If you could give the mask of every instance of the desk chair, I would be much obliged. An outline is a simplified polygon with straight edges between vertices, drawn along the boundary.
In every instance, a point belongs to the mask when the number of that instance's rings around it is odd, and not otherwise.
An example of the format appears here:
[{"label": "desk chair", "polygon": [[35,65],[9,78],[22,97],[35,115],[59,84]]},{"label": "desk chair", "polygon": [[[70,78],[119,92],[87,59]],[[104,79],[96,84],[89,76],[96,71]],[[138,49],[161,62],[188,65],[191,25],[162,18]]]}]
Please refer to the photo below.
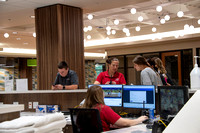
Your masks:
[{"label": "desk chair", "polygon": [[78,108],[69,108],[70,112],[71,120],[73,129],[73,133],[99,133],[103,131],[102,127],[102,123],[101,122],[99,110],[95,109]]}]

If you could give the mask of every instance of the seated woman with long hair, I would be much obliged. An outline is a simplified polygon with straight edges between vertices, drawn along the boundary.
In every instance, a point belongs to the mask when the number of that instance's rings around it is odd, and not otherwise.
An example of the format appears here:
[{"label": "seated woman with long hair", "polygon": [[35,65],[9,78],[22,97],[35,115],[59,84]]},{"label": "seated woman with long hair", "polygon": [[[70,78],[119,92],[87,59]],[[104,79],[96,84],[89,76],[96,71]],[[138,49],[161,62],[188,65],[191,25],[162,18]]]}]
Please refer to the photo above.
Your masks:
[{"label": "seated woman with long hair", "polygon": [[108,131],[110,128],[110,124],[117,127],[123,127],[132,126],[140,123],[149,118],[146,116],[140,116],[139,118],[131,120],[130,119],[126,119],[122,118],[116,113],[108,106],[105,105],[104,100],[104,93],[101,87],[97,85],[94,85],[89,88],[87,92],[85,101],[83,105],[83,108],[92,108],[97,109],[99,110],[102,123],[103,131]]}]

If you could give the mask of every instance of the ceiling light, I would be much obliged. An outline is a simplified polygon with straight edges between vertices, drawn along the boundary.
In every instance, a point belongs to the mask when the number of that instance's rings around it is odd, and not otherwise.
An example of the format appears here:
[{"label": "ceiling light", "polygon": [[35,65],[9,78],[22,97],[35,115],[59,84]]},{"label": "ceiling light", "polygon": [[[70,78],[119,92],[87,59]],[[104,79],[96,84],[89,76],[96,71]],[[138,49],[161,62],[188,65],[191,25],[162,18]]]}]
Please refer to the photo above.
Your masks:
[{"label": "ceiling light", "polygon": [[133,8],[130,10],[131,14],[135,14],[136,13],[136,9],[134,8]]},{"label": "ceiling light", "polygon": [[111,33],[109,29],[107,32],[107,35],[110,35]]},{"label": "ceiling light", "polygon": [[87,39],[91,39],[91,35],[87,35]]},{"label": "ceiling light", "polygon": [[126,28],[123,28],[123,32],[125,32],[125,33],[130,31]]},{"label": "ceiling light", "polygon": [[162,24],[166,23],[165,22],[165,19],[161,19],[160,22]]},{"label": "ceiling light", "polygon": [[188,30],[189,29],[189,25],[187,24],[184,25],[184,30]]},{"label": "ceiling light", "polygon": [[92,14],[88,14],[88,16],[87,16],[89,20],[92,20],[93,19],[93,15]]},{"label": "ceiling light", "polygon": [[111,31],[114,36],[116,34],[116,30],[113,30]]},{"label": "ceiling light", "polygon": [[7,34],[6,32],[4,35],[5,38],[8,38],[9,36],[8,32]]},{"label": "ceiling light", "polygon": [[36,54],[36,50],[29,49],[25,49],[11,48],[3,48],[3,51],[0,51],[1,52],[5,53],[3,52],[8,53],[16,53],[29,54]]},{"label": "ceiling light", "polygon": [[33,36],[34,37],[36,37],[36,33],[34,31]]},{"label": "ceiling light", "polygon": [[118,25],[119,24],[119,20],[115,19],[114,22],[115,25]]},{"label": "ceiling light", "polygon": [[156,32],[157,29],[154,27],[152,28],[152,32]]},{"label": "ceiling light", "polygon": [[83,30],[85,31],[83,32],[85,32],[89,31],[88,30],[87,26],[86,28],[85,26]]},{"label": "ceiling light", "polygon": [[134,29],[137,31],[140,31],[141,27],[140,29],[140,26],[138,26]]},{"label": "ceiling light", "polygon": [[198,21],[198,24],[200,24],[200,18]]},{"label": "ceiling light", "polygon": [[161,12],[162,10],[162,6],[157,6],[156,9],[157,12]]},{"label": "ceiling light", "polygon": [[184,32],[180,32],[180,34],[179,34],[182,38],[184,36]]},{"label": "ceiling light", "polygon": [[33,18],[31,19],[34,19],[36,17],[33,15],[29,17]]},{"label": "ceiling light", "polygon": [[111,29],[110,25],[109,27],[108,25],[106,28],[107,31],[110,31]]},{"label": "ceiling light", "polygon": [[88,28],[87,28],[90,32],[92,30],[92,26],[88,26]]},{"label": "ceiling light", "polygon": [[103,57],[104,59],[105,55],[104,53],[92,53],[84,52],[84,56],[89,57]]},{"label": "ceiling light", "polygon": [[143,21],[143,17],[141,16],[139,16],[138,19],[138,21],[142,22]]},{"label": "ceiling light", "polygon": [[165,15],[164,19],[167,21],[170,20],[170,16],[169,15]]},{"label": "ceiling light", "polygon": [[1,2],[5,2],[9,0],[0,0]]},{"label": "ceiling light", "polygon": [[179,11],[177,14],[178,17],[183,17],[184,15],[183,11]]},{"label": "ceiling light", "polygon": [[179,37],[179,34],[175,34],[174,37],[177,38]]},{"label": "ceiling light", "polygon": [[127,31],[126,36],[130,36],[130,33],[128,32]]},{"label": "ceiling light", "polygon": [[13,34],[17,34],[19,32],[13,32]]},{"label": "ceiling light", "polygon": [[111,38],[107,37],[106,36],[105,40],[109,40]]},{"label": "ceiling light", "polygon": [[189,30],[194,30],[194,26],[192,25],[191,24],[189,28],[191,29]]}]

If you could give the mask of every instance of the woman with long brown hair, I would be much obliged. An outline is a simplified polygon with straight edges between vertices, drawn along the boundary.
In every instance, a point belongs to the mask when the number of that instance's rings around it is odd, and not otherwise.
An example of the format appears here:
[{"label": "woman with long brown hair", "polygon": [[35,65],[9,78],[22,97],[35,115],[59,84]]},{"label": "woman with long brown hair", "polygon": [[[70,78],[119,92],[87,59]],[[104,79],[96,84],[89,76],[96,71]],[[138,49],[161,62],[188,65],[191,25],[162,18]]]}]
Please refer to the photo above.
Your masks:
[{"label": "woman with long brown hair", "polygon": [[136,56],[133,60],[134,67],[137,71],[141,71],[141,84],[144,85],[154,85],[158,86],[162,85],[162,82],[159,75],[156,74],[156,73],[150,66],[144,57],[140,56]]},{"label": "woman with long brown hair", "polygon": [[96,85],[94,85],[89,88],[87,92],[85,101],[83,105],[83,108],[92,108],[97,109],[99,110],[102,123],[102,126],[104,131],[108,131],[110,127],[110,123],[111,124],[115,126],[120,127],[132,126],[140,123],[149,118],[146,116],[142,116],[138,118],[133,120],[121,118],[118,114],[113,111],[110,107],[105,105],[104,100],[104,94],[103,90],[100,86]]}]

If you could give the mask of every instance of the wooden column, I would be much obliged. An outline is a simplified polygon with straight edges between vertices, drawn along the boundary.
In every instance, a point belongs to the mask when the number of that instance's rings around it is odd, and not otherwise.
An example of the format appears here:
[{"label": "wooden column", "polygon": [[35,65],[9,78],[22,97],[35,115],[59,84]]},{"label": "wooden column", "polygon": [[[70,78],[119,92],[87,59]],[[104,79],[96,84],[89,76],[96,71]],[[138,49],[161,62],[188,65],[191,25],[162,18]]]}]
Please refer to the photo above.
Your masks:
[{"label": "wooden column", "polygon": [[39,8],[35,9],[35,13],[36,35],[37,35],[36,40],[37,57],[37,61],[38,89],[41,90],[46,90],[51,89],[51,85],[52,85],[55,79],[57,72],[57,65],[60,61],[65,60],[68,64],[70,69],[76,71],[79,78],[79,88],[85,88],[84,69],[84,56],[83,33],[83,16],[82,9],[65,5],[56,4],[58,5],[53,5]]}]

